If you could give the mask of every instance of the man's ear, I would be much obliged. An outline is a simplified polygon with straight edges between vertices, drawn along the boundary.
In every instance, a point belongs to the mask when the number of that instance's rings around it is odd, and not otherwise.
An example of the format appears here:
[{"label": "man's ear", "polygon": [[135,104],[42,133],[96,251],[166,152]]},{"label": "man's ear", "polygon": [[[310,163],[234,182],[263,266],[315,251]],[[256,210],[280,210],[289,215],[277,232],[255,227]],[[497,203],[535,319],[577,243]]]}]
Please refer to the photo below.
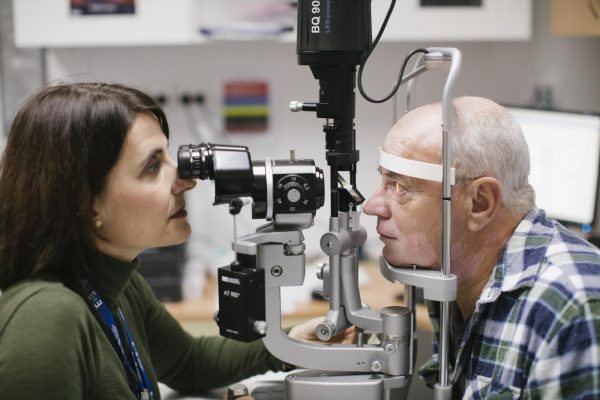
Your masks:
[{"label": "man's ear", "polygon": [[477,232],[481,230],[489,224],[493,219],[500,207],[502,187],[501,183],[496,178],[490,177],[482,177],[473,181],[468,184],[467,193],[469,199],[470,209],[468,220],[468,227],[470,231]]}]

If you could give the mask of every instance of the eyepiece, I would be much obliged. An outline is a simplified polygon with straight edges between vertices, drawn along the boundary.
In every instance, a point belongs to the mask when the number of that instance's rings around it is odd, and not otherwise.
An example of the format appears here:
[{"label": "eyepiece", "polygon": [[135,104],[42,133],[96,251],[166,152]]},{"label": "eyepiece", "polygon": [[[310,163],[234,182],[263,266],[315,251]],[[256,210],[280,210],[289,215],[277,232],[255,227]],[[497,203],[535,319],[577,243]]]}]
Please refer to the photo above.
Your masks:
[{"label": "eyepiece", "polygon": [[194,178],[193,170],[191,168],[193,156],[190,147],[192,145],[181,145],[178,151],[178,174],[181,179],[190,179]]},{"label": "eyepiece", "polygon": [[198,145],[192,145],[194,144],[180,146],[178,152],[178,173],[180,178],[185,179],[214,179],[213,158],[213,145],[203,143]]},{"label": "eyepiece", "polygon": [[250,155],[246,146],[223,145],[207,143],[202,143],[198,145],[180,145],[178,152],[178,174],[181,179],[209,179],[214,181],[214,204],[220,204],[227,203],[233,199],[252,195],[254,185]]},{"label": "eyepiece", "polygon": [[210,179],[213,183],[213,204],[226,204],[241,197],[251,197],[253,201],[253,218],[263,218],[270,220],[277,214],[313,214],[324,204],[324,186],[323,171],[315,165],[313,160],[302,159],[284,160],[272,160],[252,161],[247,147],[241,146],[202,143],[198,145],[189,144],[180,146],[178,152],[178,174],[181,179]]}]

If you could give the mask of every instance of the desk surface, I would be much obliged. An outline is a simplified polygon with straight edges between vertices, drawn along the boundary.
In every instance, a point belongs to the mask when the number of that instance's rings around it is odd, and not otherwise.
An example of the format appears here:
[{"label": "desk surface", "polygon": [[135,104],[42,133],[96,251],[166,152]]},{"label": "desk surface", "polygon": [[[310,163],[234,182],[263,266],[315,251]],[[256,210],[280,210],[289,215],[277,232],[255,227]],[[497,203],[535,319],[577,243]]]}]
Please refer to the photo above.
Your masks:
[{"label": "desk surface", "polygon": [[[388,282],[379,272],[378,268],[374,264],[368,263],[360,266],[368,278],[368,283],[360,286],[361,301],[374,309],[380,309],[387,306],[403,305],[402,301],[398,299],[398,294],[404,292],[401,284]],[[203,296],[195,300],[170,303],[165,303],[167,310],[177,319],[183,322],[212,320],[215,308],[216,294],[216,283],[213,277],[207,279]],[[327,314],[329,303],[325,301],[311,300],[294,304],[293,311],[282,314],[283,319],[307,319]],[[431,331],[432,327],[428,317],[426,307],[421,304],[417,304],[417,328],[422,330]]]}]

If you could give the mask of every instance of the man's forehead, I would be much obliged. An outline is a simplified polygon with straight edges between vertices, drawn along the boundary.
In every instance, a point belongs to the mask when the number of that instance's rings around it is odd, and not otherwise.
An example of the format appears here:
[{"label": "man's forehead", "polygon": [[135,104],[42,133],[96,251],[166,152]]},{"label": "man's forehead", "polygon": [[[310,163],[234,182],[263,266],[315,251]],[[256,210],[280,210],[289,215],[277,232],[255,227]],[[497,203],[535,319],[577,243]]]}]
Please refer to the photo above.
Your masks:
[{"label": "man's forehead", "polygon": [[417,130],[402,130],[394,129],[389,132],[384,141],[382,148],[388,153],[424,162],[441,162],[443,135],[441,129],[437,132],[429,131],[425,132]]},{"label": "man's forehead", "polygon": [[429,146],[434,150],[441,150],[442,138],[442,120],[441,105],[437,104],[430,104],[418,108],[407,113],[402,116],[389,131],[384,141],[383,148],[403,147],[415,150],[422,149],[429,153]]}]

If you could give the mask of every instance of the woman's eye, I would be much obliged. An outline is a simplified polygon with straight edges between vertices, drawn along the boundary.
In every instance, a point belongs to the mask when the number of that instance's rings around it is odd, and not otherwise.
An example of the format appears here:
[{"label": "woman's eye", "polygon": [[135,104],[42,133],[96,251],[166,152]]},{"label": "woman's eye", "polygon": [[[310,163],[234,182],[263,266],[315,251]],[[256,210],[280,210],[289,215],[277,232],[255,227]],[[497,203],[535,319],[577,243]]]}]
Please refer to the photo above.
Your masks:
[{"label": "woman's eye", "polygon": [[146,171],[147,172],[151,174],[154,174],[158,172],[160,168],[160,163],[158,160],[154,160],[156,161],[153,161],[147,166]]}]

